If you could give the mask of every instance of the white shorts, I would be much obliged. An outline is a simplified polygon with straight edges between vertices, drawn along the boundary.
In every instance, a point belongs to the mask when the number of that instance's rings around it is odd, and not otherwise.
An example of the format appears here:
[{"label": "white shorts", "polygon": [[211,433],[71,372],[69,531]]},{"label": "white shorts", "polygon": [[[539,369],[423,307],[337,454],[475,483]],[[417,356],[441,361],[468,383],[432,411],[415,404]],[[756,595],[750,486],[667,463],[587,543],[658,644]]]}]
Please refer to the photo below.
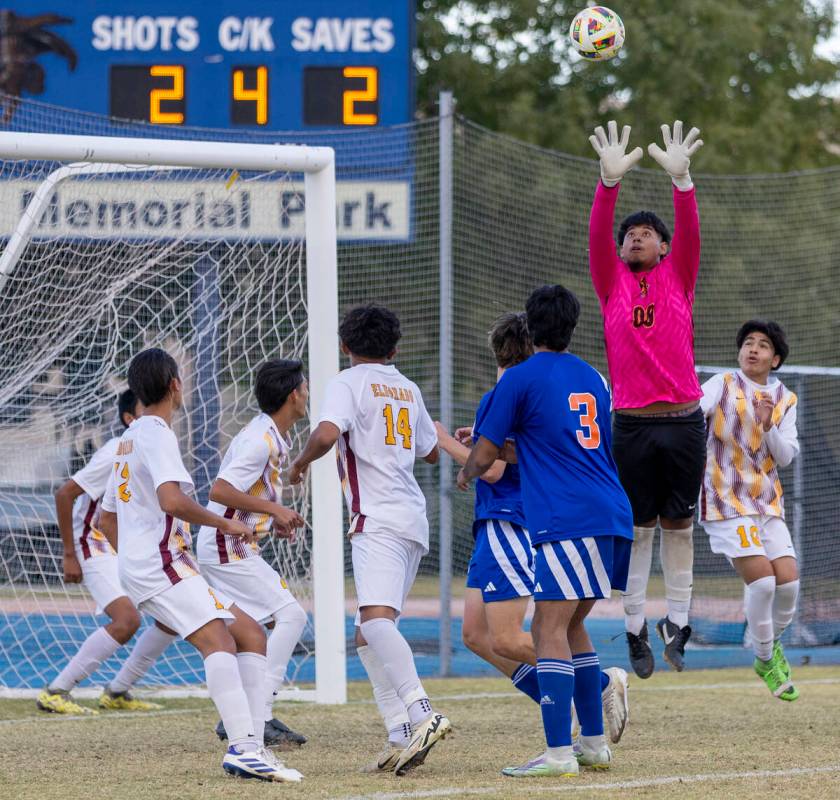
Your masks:
[{"label": "white shorts", "polygon": [[199,563],[201,573],[211,587],[219,590],[230,598],[235,605],[258,622],[268,621],[275,612],[288,605],[296,602],[285,581],[262,557],[255,556],[221,565],[217,564]]},{"label": "white shorts", "polygon": [[419,543],[388,532],[356,533],[351,539],[353,571],[357,597],[358,607],[383,605],[393,608],[399,613],[414,582],[420,561],[426,549]]},{"label": "white shorts", "polygon": [[750,556],[763,555],[771,561],[784,556],[796,557],[789,531],[783,519],[775,516],[762,515],[739,517],[725,520],[703,521],[702,524],[709,537],[712,552],[724,555],[731,559]]},{"label": "white shorts", "polygon": [[228,610],[234,602],[220,591],[211,588],[202,576],[196,575],[182,580],[161,592],[141,602],[137,608],[185,638],[214,619],[233,620],[235,616]]},{"label": "white shorts", "polygon": [[118,572],[118,560],[116,556],[110,555],[99,555],[86,559],[80,558],[84,586],[96,603],[96,614],[103,614],[105,610],[114,600],[127,595],[120,582]]}]

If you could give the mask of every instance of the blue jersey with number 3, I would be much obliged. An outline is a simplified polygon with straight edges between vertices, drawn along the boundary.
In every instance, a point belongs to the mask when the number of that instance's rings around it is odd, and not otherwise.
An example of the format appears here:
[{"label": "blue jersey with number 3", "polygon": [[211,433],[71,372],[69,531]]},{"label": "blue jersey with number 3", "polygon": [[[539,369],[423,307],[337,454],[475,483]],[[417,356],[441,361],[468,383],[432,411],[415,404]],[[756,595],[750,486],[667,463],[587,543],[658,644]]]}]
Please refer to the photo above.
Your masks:
[{"label": "blue jersey with number 3", "polygon": [[611,404],[609,390],[603,377],[585,361],[569,353],[539,352],[526,361],[506,371],[492,392],[485,414],[478,424],[478,433],[500,447],[509,436],[515,438],[525,514],[533,543],[598,536],[633,537],[632,513],[628,499],[619,481],[611,450],[610,414]]}]

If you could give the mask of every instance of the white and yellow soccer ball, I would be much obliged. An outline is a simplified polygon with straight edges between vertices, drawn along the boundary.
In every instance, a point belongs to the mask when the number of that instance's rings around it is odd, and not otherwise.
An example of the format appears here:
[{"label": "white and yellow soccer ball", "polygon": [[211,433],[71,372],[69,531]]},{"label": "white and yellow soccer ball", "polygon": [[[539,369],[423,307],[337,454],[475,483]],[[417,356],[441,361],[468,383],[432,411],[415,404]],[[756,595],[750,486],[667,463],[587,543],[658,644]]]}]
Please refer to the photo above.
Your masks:
[{"label": "white and yellow soccer ball", "polygon": [[612,10],[604,6],[592,6],[583,10],[576,15],[570,27],[570,38],[575,49],[582,57],[591,60],[609,60],[616,56],[623,46],[625,38],[625,30],[621,18]]}]

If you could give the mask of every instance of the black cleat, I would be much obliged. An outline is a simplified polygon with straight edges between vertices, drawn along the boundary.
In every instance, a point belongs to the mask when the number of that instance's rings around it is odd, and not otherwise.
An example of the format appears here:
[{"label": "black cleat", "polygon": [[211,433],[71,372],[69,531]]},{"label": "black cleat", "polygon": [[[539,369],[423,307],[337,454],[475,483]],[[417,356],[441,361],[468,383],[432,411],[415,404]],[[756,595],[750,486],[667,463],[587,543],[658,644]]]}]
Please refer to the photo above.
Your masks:
[{"label": "black cleat", "polygon": [[676,671],[681,672],[684,668],[684,656],[685,646],[691,635],[691,627],[687,625],[680,628],[666,617],[657,621],[656,632],[665,644],[663,655],[665,661]]},{"label": "black cleat", "polygon": [[[293,731],[279,720],[273,719],[265,722],[264,731],[264,743],[266,747],[273,747],[283,750],[295,749],[307,742],[306,737]],[[215,729],[216,735],[223,741],[227,740],[227,734],[221,719]]]},{"label": "black cleat", "polygon": [[638,635],[625,631],[628,645],[630,663],[635,673],[639,678],[646,679],[650,677],[654,671],[655,663],[653,653],[648,640],[648,635],[647,624],[645,621]]},{"label": "black cleat", "polygon": [[271,747],[277,747],[282,750],[295,749],[308,741],[306,737],[292,730],[281,721],[276,718],[265,722],[264,737],[265,745]]}]

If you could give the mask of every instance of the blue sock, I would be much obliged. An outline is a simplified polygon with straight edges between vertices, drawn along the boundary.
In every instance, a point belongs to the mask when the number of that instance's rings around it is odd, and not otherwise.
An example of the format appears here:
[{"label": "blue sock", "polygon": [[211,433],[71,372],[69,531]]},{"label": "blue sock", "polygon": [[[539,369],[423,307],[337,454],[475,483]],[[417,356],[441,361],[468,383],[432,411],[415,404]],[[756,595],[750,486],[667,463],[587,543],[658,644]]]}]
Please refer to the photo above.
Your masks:
[{"label": "blue sock", "polygon": [[600,679],[601,691],[602,692],[606,689],[609,683],[610,679],[606,672],[601,671],[600,675]]},{"label": "blue sock", "polygon": [[511,677],[511,681],[516,688],[532,699],[535,703],[540,703],[540,692],[536,668],[523,662],[515,671]]},{"label": "blue sock", "polygon": [[574,654],[572,661],[574,668],[574,702],[581,728],[581,736],[596,736],[604,734],[602,710],[602,675],[598,657],[595,652]]},{"label": "blue sock", "polygon": [[571,706],[575,682],[575,671],[571,662],[557,659],[537,659],[537,671],[540,693],[540,701],[546,740],[548,747],[558,747],[571,746]]}]

